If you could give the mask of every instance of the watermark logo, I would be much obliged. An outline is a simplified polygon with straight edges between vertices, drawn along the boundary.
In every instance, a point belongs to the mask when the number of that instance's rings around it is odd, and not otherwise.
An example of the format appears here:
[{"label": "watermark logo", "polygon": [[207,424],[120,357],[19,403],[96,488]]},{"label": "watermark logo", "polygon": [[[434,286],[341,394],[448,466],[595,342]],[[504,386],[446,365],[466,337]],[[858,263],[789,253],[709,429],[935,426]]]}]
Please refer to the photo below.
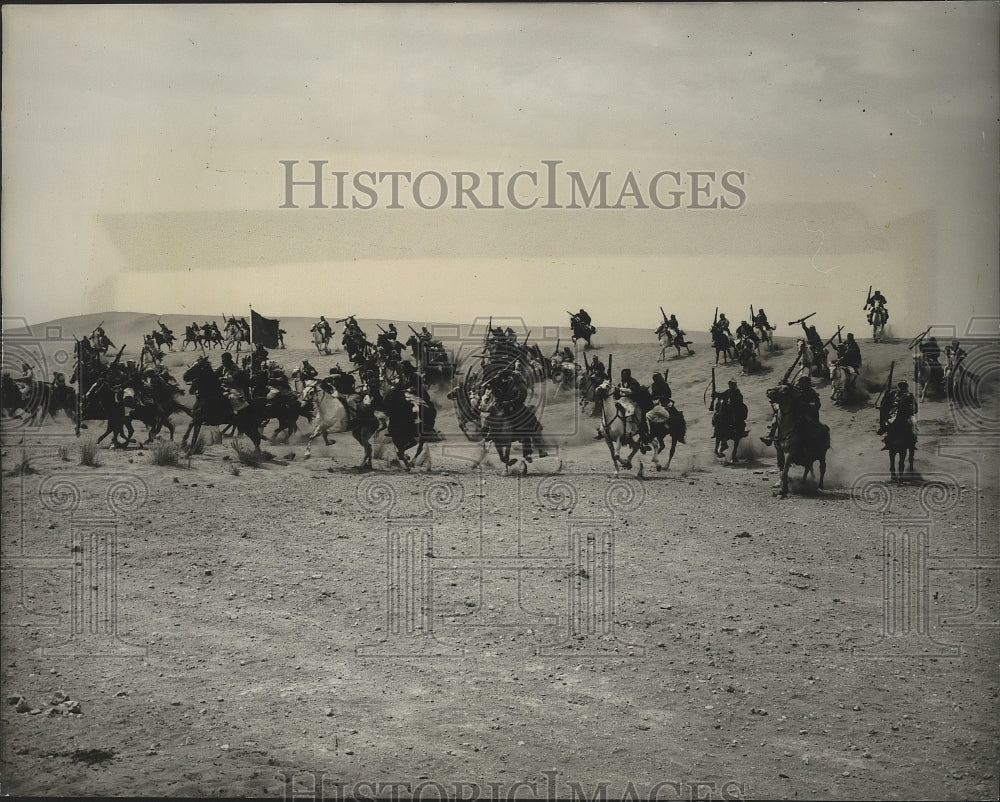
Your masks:
[{"label": "watermark logo", "polygon": [[[608,484],[601,513],[577,514],[578,487],[568,478],[554,475],[540,480],[519,477],[490,486],[479,472],[469,480],[435,481],[425,486],[419,509],[405,511],[394,486],[381,477],[366,477],[357,485],[356,500],[362,510],[385,516],[386,639],[357,649],[358,656],[387,658],[460,657],[469,652],[464,637],[472,627],[516,627],[548,632],[549,641],[536,645],[534,653],[541,656],[608,657],[645,657],[646,647],[621,639],[615,626],[616,574],[615,535],[617,519],[638,509],[644,501],[644,486],[636,480],[619,479]],[[539,590],[541,576],[565,582],[561,599]],[[503,594],[502,582],[514,585],[513,598],[491,603],[490,593]],[[461,579],[467,589],[464,601],[448,593]],[[543,516],[527,514],[529,510],[545,513],[544,527],[534,523]],[[559,524],[563,529],[562,537],[552,537],[551,529]],[[455,536],[455,532],[473,531],[473,538]],[[447,547],[438,532],[448,530]]]},{"label": "watermark logo", "polygon": [[24,318],[3,317],[2,373],[3,377],[3,406],[2,433],[5,439],[22,438],[26,435],[47,440],[62,439],[64,435],[41,426],[47,417],[55,418],[57,414],[75,414],[74,406],[62,403],[69,395],[65,385],[71,381],[74,364],[75,339],[64,336],[61,326],[30,327]]},{"label": "watermark logo", "polygon": [[[881,524],[882,623],[878,642],[853,650],[859,656],[878,659],[948,657],[961,658],[965,647],[940,641],[936,636],[946,629],[956,633],[969,628],[998,629],[1000,624],[983,595],[989,585],[984,575],[1000,570],[996,546],[985,541],[992,531],[983,532],[984,511],[981,504],[982,466],[995,465],[1000,448],[1000,422],[996,417],[996,400],[987,397],[986,384],[990,376],[1000,370],[1000,351],[996,318],[971,320],[960,341],[954,325],[931,326],[925,336],[935,335],[947,343],[948,351],[938,359],[928,357],[927,345],[914,344],[914,377],[922,399],[933,393],[948,403],[953,426],[939,441],[936,457],[955,466],[954,472],[901,471],[897,482],[882,474],[867,473],[854,480],[851,496],[858,509],[880,515]],[[971,606],[965,613],[932,615],[932,603],[937,599],[933,579],[934,571],[960,572],[972,575]],[[934,548],[936,524],[952,520],[958,506],[967,507],[973,519],[964,549],[956,548],[950,537],[947,553],[938,553]],[[968,354],[957,363],[951,358],[957,348],[968,348]],[[906,484],[916,485],[915,506],[913,492]],[[927,369],[938,362],[940,370]]]},{"label": "watermark logo", "polygon": [[568,169],[560,159],[542,160],[536,169],[511,171],[429,170],[331,170],[329,160],[279,159],[283,203],[279,209],[299,209],[368,210],[374,209],[471,210],[589,210],[673,210],[677,209],[738,210],[747,203],[746,172],[736,170],[711,170],[685,171],[671,170],[583,171]]}]

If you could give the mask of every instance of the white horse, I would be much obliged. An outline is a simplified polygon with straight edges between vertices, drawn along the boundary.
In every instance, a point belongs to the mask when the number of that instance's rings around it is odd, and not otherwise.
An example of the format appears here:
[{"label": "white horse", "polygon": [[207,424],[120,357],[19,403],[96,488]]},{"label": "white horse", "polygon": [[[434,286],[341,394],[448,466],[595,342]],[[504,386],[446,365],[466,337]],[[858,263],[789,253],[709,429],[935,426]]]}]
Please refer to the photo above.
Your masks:
[{"label": "white horse", "polygon": [[308,439],[304,459],[310,459],[312,441],[318,436],[322,435],[326,444],[331,444],[327,434],[349,431],[364,449],[364,457],[358,468],[364,470],[372,470],[372,451],[371,441],[374,436],[385,424],[374,415],[360,408],[364,401],[359,394],[348,398],[326,391],[318,381],[311,380],[306,383],[303,395],[304,402],[312,401],[317,414],[317,422]]}]

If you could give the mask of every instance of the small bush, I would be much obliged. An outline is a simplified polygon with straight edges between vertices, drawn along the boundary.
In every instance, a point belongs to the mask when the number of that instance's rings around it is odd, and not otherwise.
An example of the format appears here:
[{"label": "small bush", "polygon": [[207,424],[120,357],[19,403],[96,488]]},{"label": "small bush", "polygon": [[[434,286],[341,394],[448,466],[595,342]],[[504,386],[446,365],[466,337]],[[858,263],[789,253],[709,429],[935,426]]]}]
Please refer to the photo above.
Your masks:
[{"label": "small bush", "polygon": [[259,467],[263,459],[263,454],[250,444],[243,442],[239,438],[235,438],[232,442],[232,447],[236,454],[239,461],[242,465],[253,467]]},{"label": "small bush", "polygon": [[69,451],[68,447],[64,446],[59,446],[57,449],[57,454],[61,461],[69,461]]},{"label": "small bush", "polygon": [[179,445],[172,441],[157,441],[153,443],[150,449],[150,458],[153,465],[174,467],[179,466],[182,455],[182,451]]},{"label": "small bush", "polygon": [[229,466],[229,472],[234,476],[238,476],[242,473],[239,465],[235,463],[231,463]]},{"label": "small bush", "polygon": [[84,466],[93,467],[98,467],[102,464],[98,457],[98,446],[94,438],[80,442],[79,446],[80,450],[80,459],[79,464]]}]

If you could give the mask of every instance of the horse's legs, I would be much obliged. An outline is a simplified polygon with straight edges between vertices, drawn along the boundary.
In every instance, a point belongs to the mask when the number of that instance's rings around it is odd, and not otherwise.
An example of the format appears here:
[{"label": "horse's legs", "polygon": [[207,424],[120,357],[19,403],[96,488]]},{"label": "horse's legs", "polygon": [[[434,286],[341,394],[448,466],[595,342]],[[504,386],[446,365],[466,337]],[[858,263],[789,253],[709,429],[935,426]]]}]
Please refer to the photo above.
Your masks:
[{"label": "horse's legs", "polygon": [[[308,439],[303,459],[309,459],[311,455],[311,446],[312,442],[317,436],[322,434],[325,441],[327,440],[326,435],[328,425],[320,421],[314,428]],[[329,445],[328,440],[326,445]]]},{"label": "horse's legs", "polygon": [[787,496],[788,492],[788,475],[791,464],[791,460],[786,460],[781,473],[781,483],[780,496]]},{"label": "horse's legs", "polygon": [[668,457],[666,468],[669,469],[670,465],[675,453],[677,444],[677,439],[671,435],[671,445]]},{"label": "horse's legs", "polygon": [[820,471],[818,484],[818,488],[822,491],[823,486],[826,468],[826,462],[825,455],[819,457],[819,463]]}]

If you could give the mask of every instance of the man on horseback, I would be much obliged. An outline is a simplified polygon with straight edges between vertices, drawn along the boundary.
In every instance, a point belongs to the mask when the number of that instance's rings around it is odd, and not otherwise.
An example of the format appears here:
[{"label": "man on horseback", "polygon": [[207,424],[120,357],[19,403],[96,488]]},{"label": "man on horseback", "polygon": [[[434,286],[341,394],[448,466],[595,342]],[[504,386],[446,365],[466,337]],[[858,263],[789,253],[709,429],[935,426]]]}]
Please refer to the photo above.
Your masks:
[{"label": "man on horseback", "polygon": [[265,348],[263,343],[258,342],[254,351],[251,356],[251,368],[252,372],[256,373],[261,371],[264,365],[268,361],[269,353]]},{"label": "man on horseback", "polygon": [[865,305],[864,309],[869,309],[867,317],[869,324],[873,324],[877,309],[883,317],[883,321],[887,321],[889,316],[887,308],[887,302],[885,297],[881,294],[880,290],[876,289]]},{"label": "man on horseback", "polygon": [[333,337],[333,330],[329,323],[325,318],[325,316],[321,315],[319,320],[311,326],[310,333],[317,330],[320,331],[325,341],[327,341]]},{"label": "man on horseback", "polygon": [[[729,438],[720,438],[718,434],[720,429],[728,429],[734,432],[738,439],[749,436],[749,432],[745,429],[748,410],[742,394],[735,380],[729,380],[727,390],[719,392],[713,391],[711,397],[719,402],[716,406],[712,421],[717,433],[716,440],[724,440]],[[720,457],[725,450],[724,443],[715,453]]]},{"label": "man on horseback", "polygon": [[607,368],[595,354],[587,368],[587,372],[592,382],[596,385],[608,380]]},{"label": "man on horseback", "polygon": [[746,320],[742,320],[740,325],[737,329],[736,333],[737,341],[746,338],[750,339],[754,344],[755,349],[759,348],[760,342],[759,338],[754,329]]},{"label": "man on horseback", "polygon": [[[882,435],[886,434],[890,425],[896,421],[904,421],[912,432],[915,428],[915,418],[918,411],[918,405],[916,397],[910,392],[908,382],[900,381],[895,389],[885,394],[880,407],[880,426],[876,434]],[[889,450],[888,435],[882,439],[884,444],[882,450]]]},{"label": "man on horseback", "polygon": [[762,330],[766,329],[772,331],[776,328],[770,325],[765,310],[761,307],[754,316],[752,321],[752,325]]},{"label": "man on horseback", "polygon": [[616,404],[623,417],[627,419],[630,415],[634,415],[636,421],[641,448],[645,454],[648,448],[645,444],[649,438],[649,431],[646,415],[653,408],[654,403],[649,390],[643,386],[633,377],[630,369],[626,368],[621,370],[620,381],[614,392],[614,398],[619,399],[624,399],[635,406],[635,410],[628,409],[627,405],[620,402]]},{"label": "man on horseback", "polygon": [[583,339],[589,344],[591,336],[598,330],[592,325],[592,320],[590,315],[585,310],[581,308],[578,313],[570,315],[573,342],[575,343],[577,339]]},{"label": "man on horseback", "polygon": [[930,367],[937,367],[940,363],[941,349],[934,336],[932,336],[919,344],[919,348],[924,364]]},{"label": "man on horseback", "polygon": [[650,396],[654,405],[658,404],[665,405],[672,397],[672,392],[663,374],[657,372],[652,375],[652,383],[650,387]]},{"label": "man on horseback", "polygon": [[945,354],[949,370],[952,374],[959,369],[967,354],[965,350],[961,348],[959,340],[955,339],[950,345],[946,347]]},{"label": "man on horseback", "polygon": [[[533,441],[539,446],[539,457],[547,456],[540,438],[542,427],[534,413],[526,404],[528,389],[525,379],[516,363],[503,369],[487,382],[502,416],[514,423],[516,433],[522,444],[522,453],[527,461],[530,461]],[[489,426],[485,421],[483,427],[483,438],[489,438],[491,433]]]},{"label": "man on horseback", "polygon": [[804,331],[806,339],[812,352],[814,371],[818,371],[821,376],[829,377],[830,372],[828,362],[828,350],[813,324],[807,327],[803,319],[800,323]]}]

